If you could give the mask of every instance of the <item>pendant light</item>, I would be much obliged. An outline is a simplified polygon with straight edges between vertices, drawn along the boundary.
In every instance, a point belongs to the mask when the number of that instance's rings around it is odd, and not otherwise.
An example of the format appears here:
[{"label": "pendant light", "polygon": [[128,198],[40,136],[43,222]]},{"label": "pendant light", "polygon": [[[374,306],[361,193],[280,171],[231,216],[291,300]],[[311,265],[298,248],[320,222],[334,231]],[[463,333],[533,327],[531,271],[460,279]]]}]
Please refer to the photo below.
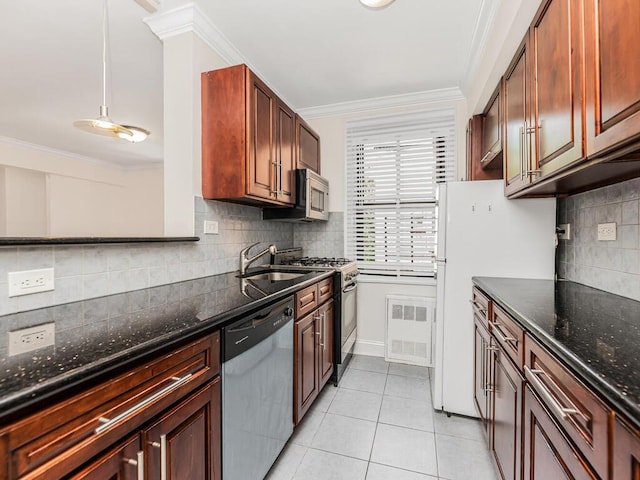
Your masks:
[{"label": "pendant light", "polygon": [[381,9],[388,6],[389,5],[394,1],[396,0],[360,0],[360,3],[366,7],[373,9]]},{"label": "pendant light", "polygon": [[74,126],[86,132],[116,138],[120,138],[135,143],[144,141],[150,133],[149,131],[140,127],[125,125],[121,125],[112,121],[108,114],[107,100],[107,57],[108,35],[108,21],[107,0],[103,0],[102,45],[102,103],[99,109],[99,117],[95,119],[84,119],[73,122]]}]

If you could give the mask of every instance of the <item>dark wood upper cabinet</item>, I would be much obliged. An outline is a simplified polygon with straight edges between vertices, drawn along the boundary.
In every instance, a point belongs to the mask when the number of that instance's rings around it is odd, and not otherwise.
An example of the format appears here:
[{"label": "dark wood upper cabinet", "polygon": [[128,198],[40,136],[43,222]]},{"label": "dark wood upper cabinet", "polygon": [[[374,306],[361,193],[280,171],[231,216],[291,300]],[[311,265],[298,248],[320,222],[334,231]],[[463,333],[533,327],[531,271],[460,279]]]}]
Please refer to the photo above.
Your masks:
[{"label": "dark wood upper cabinet", "polygon": [[321,173],[320,138],[313,130],[300,116],[296,115],[296,122],[295,126],[296,132],[296,164],[298,169],[308,168],[319,174]]},{"label": "dark wood upper cabinet", "polygon": [[613,148],[640,141],[640,64],[637,60],[640,56],[640,3],[635,0],[585,0],[585,35],[587,102],[587,152],[589,156],[607,153]]},{"label": "dark wood upper cabinet", "polygon": [[528,94],[530,87],[530,81],[528,73],[530,60],[527,37],[521,44],[512,63],[504,76],[505,130],[503,153],[505,192],[507,196],[522,189],[531,183],[531,176],[527,174],[531,167],[530,159],[531,155],[526,131],[528,122],[530,104],[528,100]]},{"label": "dark wood upper cabinet", "polygon": [[481,115],[475,115],[469,120],[466,132],[466,171],[466,179],[470,181],[481,180],[498,179],[502,178],[502,168],[496,169],[485,169],[481,162],[483,121]]},{"label": "dark wood upper cabinet", "polygon": [[252,72],[244,64],[203,73],[201,78],[202,82],[202,190],[204,198],[223,200],[256,205],[291,205],[295,200],[295,185],[293,173],[295,149],[295,114]]},{"label": "dark wood upper cabinet", "polygon": [[583,146],[583,88],[582,50],[582,2],[571,0],[547,0],[538,12],[530,29],[529,37],[531,56],[531,95],[532,107],[526,133],[530,137],[532,158],[531,175],[533,181],[549,175],[585,158]]},{"label": "dark wood upper cabinet", "polygon": [[501,93],[503,85],[501,81],[491,97],[482,115],[482,146],[480,163],[483,169],[502,169],[502,153],[503,147],[502,143],[503,127],[503,97]]}]

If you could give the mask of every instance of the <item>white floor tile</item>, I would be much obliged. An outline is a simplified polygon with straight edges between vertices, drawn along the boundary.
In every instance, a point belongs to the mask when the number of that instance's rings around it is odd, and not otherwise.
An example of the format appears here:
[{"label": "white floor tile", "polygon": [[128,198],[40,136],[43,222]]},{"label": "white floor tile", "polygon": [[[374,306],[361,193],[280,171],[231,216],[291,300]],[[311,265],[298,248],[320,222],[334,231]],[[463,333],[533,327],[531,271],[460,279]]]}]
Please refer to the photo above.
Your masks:
[{"label": "white floor tile", "polygon": [[420,473],[437,476],[438,472],[436,457],[435,437],[433,433],[382,424],[378,424],[371,458],[371,462],[378,463]]},{"label": "white floor tile", "polygon": [[311,445],[313,448],[368,461],[370,456],[376,429],[376,423],[368,421],[327,413],[322,422],[315,436]]},{"label": "white floor tile", "polygon": [[431,403],[428,380],[416,378],[392,375],[388,375],[384,392],[385,395],[388,395],[425,401]]},{"label": "white floor tile", "polygon": [[294,480],[364,480],[366,475],[367,465],[366,461],[356,459],[321,451],[312,449],[309,449],[302,461],[294,477]]},{"label": "white floor tile", "polygon": [[435,412],[433,416],[435,429],[436,433],[454,436],[484,442],[485,440],[480,420],[462,416],[452,415],[449,418],[445,413],[439,412]]},{"label": "white floor tile", "polygon": [[418,366],[414,365],[410,365],[398,363],[389,363],[389,368],[388,373],[391,375],[410,377],[425,379],[429,379],[430,372],[428,367]]},{"label": "white floor tile", "polygon": [[434,428],[433,417],[434,413],[429,401],[389,396],[385,395],[383,399],[378,422],[399,426],[433,432]]},{"label": "white floor tile", "polygon": [[458,437],[436,434],[437,455],[440,478],[451,480],[468,480],[470,472],[473,472],[473,480],[497,480],[497,476],[488,450],[485,443]]},{"label": "white floor tile", "polygon": [[372,393],[381,394],[384,392],[387,376],[386,374],[353,369],[350,368],[345,374],[340,383],[340,387],[350,389],[364,391]]},{"label": "white floor tile", "polygon": [[374,463],[370,463],[367,472],[366,480],[436,480],[438,477],[431,476],[409,471]]},{"label": "white floor tile", "polygon": [[326,412],[329,408],[336,394],[338,389],[334,387],[332,383],[328,383],[323,389],[318,397],[314,402],[311,409]]},{"label": "white floor tile", "polygon": [[382,395],[373,393],[347,389],[343,388],[339,388],[328,411],[329,413],[367,420],[377,422],[382,401]]},{"label": "white floor tile", "polygon": [[390,364],[385,361],[384,357],[377,357],[361,355],[356,355],[358,356],[354,356],[349,364],[349,368],[387,374],[389,365]]},{"label": "white floor tile", "polygon": [[292,480],[308,448],[300,445],[289,443],[285,448],[269,473],[265,479],[266,480]]},{"label": "white floor tile", "polygon": [[305,415],[303,419],[295,429],[293,434],[288,443],[293,443],[304,446],[310,446],[317,431],[326,413],[319,411],[313,411],[309,410]]}]

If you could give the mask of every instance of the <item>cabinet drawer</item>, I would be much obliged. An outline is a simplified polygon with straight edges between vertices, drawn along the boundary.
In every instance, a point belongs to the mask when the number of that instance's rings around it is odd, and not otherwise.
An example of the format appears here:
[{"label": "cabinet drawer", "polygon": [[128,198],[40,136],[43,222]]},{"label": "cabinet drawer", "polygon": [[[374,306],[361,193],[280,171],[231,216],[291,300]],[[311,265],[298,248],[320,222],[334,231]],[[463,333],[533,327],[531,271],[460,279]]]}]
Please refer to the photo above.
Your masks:
[{"label": "cabinet drawer", "polygon": [[318,305],[320,305],[331,299],[333,295],[333,276],[322,281],[317,284],[318,288]]},{"label": "cabinet drawer", "polygon": [[7,478],[43,479],[64,477],[70,471],[88,460],[122,438],[134,429],[164,410],[188,393],[218,374],[220,365],[219,331],[134,368],[81,393],[59,402],[8,427],[0,435],[6,439],[7,461]]},{"label": "cabinet drawer", "polygon": [[473,312],[476,317],[483,321],[483,325],[488,329],[489,310],[490,304],[489,300],[477,287],[473,287],[471,305],[472,303]]},{"label": "cabinet drawer", "polygon": [[608,429],[610,410],[565,367],[556,360],[545,350],[527,335],[525,342],[525,377],[531,387],[543,401],[551,414],[589,462],[601,478],[607,478],[608,462]]},{"label": "cabinet drawer", "polygon": [[522,328],[504,311],[494,304],[492,307],[490,327],[491,325],[491,332],[494,336],[497,342],[513,361],[520,371],[522,370],[524,345],[524,333]]},{"label": "cabinet drawer", "polygon": [[315,309],[318,305],[318,285],[315,284],[298,291],[295,296],[295,318],[300,319],[307,314]]}]

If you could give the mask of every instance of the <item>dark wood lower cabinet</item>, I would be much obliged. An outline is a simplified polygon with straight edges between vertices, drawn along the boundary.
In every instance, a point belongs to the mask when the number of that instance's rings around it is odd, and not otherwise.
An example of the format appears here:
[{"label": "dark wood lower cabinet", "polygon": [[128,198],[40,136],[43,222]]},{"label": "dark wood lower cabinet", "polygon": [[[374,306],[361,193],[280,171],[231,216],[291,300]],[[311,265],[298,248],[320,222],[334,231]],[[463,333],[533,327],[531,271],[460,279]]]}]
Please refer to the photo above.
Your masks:
[{"label": "dark wood lower cabinet", "polygon": [[490,347],[493,359],[493,384],[489,386],[492,394],[493,415],[491,423],[492,427],[492,452],[500,475],[503,480],[521,480],[522,426],[522,392],[524,379],[511,362],[508,356],[498,347]]},{"label": "dark wood lower cabinet", "polygon": [[89,480],[93,479],[110,480],[141,480],[144,476],[144,455],[141,450],[140,445],[140,435],[136,435],[130,439],[110,450],[93,461],[79,472],[69,477],[69,480]]},{"label": "dark wood lower cabinet", "polygon": [[316,340],[316,323],[313,312],[295,323],[294,328],[294,392],[295,396],[294,405],[294,424],[298,424],[317,396],[319,392],[318,371],[318,343]]},{"label": "dark wood lower cabinet", "polygon": [[524,397],[524,480],[554,480],[558,479],[594,480],[599,478],[588,465],[582,456],[573,446],[529,387],[526,387]]},{"label": "dark wood lower cabinet", "polygon": [[320,334],[319,336],[319,374],[320,388],[325,385],[331,376],[334,368],[333,355],[333,335],[334,307],[333,300],[327,303],[318,309],[318,317],[317,321]]},{"label": "dark wood lower cabinet", "polygon": [[475,339],[474,356],[474,402],[479,413],[485,435],[490,440],[491,413],[492,409],[491,404],[490,385],[491,377],[489,350],[491,343],[489,334],[482,322],[474,316],[474,335]]},{"label": "dark wood lower cabinet", "polygon": [[640,432],[629,425],[621,419],[616,419],[614,427],[613,442],[613,466],[613,474],[611,478],[615,480],[640,480]]},{"label": "dark wood lower cabinet", "polygon": [[143,432],[143,439],[147,471],[147,478],[173,480],[185,479],[221,480],[220,447],[220,378],[218,377],[210,384],[173,408]]}]

